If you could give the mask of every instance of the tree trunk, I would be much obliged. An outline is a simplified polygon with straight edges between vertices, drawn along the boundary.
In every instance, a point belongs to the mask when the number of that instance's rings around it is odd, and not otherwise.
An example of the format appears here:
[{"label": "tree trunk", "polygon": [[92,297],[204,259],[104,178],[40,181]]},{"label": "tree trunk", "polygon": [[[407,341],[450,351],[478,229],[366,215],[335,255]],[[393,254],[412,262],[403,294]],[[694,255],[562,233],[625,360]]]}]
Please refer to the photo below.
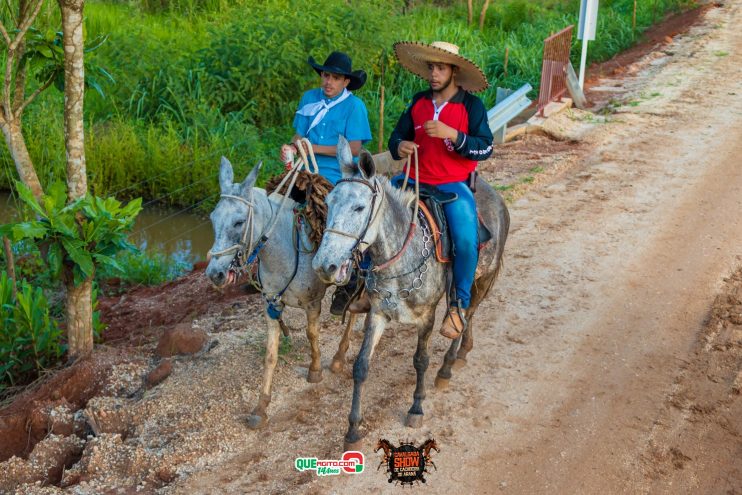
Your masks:
[{"label": "tree trunk", "polygon": [[92,307],[91,301],[92,289],[92,276],[76,287],[70,280],[67,284],[67,295],[66,299],[67,319],[68,345],[68,351],[70,359],[74,359],[85,356],[91,353],[93,348]]},{"label": "tree trunk", "polygon": [[3,122],[0,126],[4,135],[7,146],[15,163],[18,174],[22,182],[29,187],[38,201],[41,201],[43,190],[33,165],[22,133],[20,121],[14,121],[9,123]]},{"label": "tree trunk", "polygon": [[[67,164],[67,174],[68,196],[70,201],[83,197],[87,192],[86,164],[85,160],[83,118],[84,80],[83,0],[59,0],[62,17],[62,24],[65,61],[64,121]],[[91,353],[93,349],[92,304],[92,275],[76,288],[71,276],[67,282],[67,326],[70,358],[74,359]]]},{"label": "tree trunk", "polygon": [[467,5],[468,11],[467,20],[468,24],[471,24],[473,15],[473,0],[467,0]]},{"label": "tree trunk", "polygon": [[480,14],[479,26],[480,30],[483,30],[485,21],[486,13],[488,9],[490,1],[491,0],[485,0]]},{"label": "tree trunk", "polygon": [[64,122],[65,130],[65,143],[67,155],[67,172],[68,194],[70,200],[74,200],[84,196],[87,192],[86,166],[84,148],[83,113],[84,83],[84,61],[83,52],[84,48],[83,31],[83,0],[59,0],[62,13],[62,20],[65,60]]}]

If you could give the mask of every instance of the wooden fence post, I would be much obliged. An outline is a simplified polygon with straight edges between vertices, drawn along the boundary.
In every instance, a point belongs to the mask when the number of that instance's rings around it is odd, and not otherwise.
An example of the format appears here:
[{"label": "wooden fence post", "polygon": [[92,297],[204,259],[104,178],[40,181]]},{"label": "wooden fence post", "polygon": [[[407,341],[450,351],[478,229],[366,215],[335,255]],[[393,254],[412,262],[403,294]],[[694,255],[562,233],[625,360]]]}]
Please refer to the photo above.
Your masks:
[{"label": "wooden fence post", "polygon": [[504,78],[507,78],[508,76],[508,61],[509,51],[509,47],[506,47],[504,61]]}]

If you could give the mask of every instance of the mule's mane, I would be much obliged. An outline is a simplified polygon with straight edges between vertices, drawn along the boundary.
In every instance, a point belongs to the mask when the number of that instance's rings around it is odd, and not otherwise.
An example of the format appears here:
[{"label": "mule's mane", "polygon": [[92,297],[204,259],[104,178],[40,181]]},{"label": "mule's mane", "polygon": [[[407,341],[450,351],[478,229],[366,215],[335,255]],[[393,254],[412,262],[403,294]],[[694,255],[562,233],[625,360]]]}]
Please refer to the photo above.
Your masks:
[{"label": "mule's mane", "polygon": [[380,183],[387,197],[394,202],[398,203],[399,206],[406,209],[410,206],[415,199],[414,186],[411,189],[409,185],[405,191],[393,186],[391,182],[387,177],[378,175],[377,179]]}]

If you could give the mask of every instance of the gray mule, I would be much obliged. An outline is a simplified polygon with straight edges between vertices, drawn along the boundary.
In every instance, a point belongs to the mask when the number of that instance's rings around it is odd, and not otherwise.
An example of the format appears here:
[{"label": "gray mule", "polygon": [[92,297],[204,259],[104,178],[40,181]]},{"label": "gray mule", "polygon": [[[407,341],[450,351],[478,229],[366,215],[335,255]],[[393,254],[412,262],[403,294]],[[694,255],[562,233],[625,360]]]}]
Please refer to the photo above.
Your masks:
[{"label": "gray mule", "polygon": [[[364,150],[357,165],[353,161],[347,141],[341,138],[338,148],[338,160],[342,165],[343,177],[327,197],[328,213],[327,227],[312,266],[326,283],[347,283],[350,262],[365,250],[374,266],[383,265],[400,251],[407,236],[412,215],[411,205],[415,198],[414,193],[395,189],[385,177],[378,175],[371,155]],[[413,361],[417,376],[414,400],[406,419],[407,426],[420,427],[423,416],[422,403],[425,397],[424,377],[429,362],[428,343],[435,321],[435,309],[446,288],[446,265],[437,262],[428,252],[432,248],[426,229],[418,228],[408,247],[394,264],[377,272],[372,271],[366,281],[372,307],[366,320],[363,343],[355,362],[353,371],[354,387],[348,430],[345,436],[346,451],[360,448],[361,400],[363,386],[368,374],[370,360],[388,321],[393,320],[406,324],[415,324],[418,329],[417,349]],[[471,304],[465,315],[469,323],[463,334],[453,341],[444,358],[444,362],[436,376],[436,387],[445,387],[451,378],[453,363],[463,364],[473,345],[472,322],[475,311],[492,286],[498,274],[509,226],[509,213],[501,196],[483,180],[478,180],[476,196],[477,208],[494,238],[480,251],[476,279],[472,288]]]},{"label": "gray mule", "polygon": [[[257,255],[259,262],[259,276],[265,301],[265,319],[267,335],[264,373],[262,387],[258,403],[248,418],[248,424],[254,428],[262,425],[268,417],[266,411],[270,402],[273,373],[277,362],[281,328],[279,320],[271,318],[268,313],[269,301],[282,291],[279,304],[304,309],[308,321],[306,332],[311,348],[311,360],[307,380],[312,383],[320,382],[322,378],[319,342],[319,321],[322,299],[329,284],[319,279],[312,267],[313,253],[306,249],[310,244],[306,231],[299,232],[300,247],[297,264],[293,209],[295,203],[288,198],[289,204],[280,211],[281,195],[268,196],[264,189],[253,187],[261,164],[255,167],[241,184],[233,184],[233,169],[231,164],[224,156],[221,161],[219,177],[221,192],[221,198],[210,216],[214,229],[215,239],[206,273],[216,287],[235,282],[237,265],[244,263],[272,222],[276,222],[271,235]],[[331,371],[341,371],[348,344],[350,325],[348,325],[340,345],[340,349],[333,359]]]}]

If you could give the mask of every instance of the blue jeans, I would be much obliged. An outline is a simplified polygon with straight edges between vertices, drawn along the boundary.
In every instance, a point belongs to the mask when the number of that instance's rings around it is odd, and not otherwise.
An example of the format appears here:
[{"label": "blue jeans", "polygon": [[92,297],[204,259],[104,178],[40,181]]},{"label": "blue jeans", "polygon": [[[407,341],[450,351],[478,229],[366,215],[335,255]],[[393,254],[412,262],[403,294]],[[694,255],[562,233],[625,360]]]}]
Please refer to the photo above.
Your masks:
[{"label": "blue jeans", "polygon": [[[453,273],[456,298],[460,301],[456,304],[463,309],[470,307],[471,291],[478,261],[478,219],[474,195],[465,182],[454,182],[435,186],[442,191],[457,194],[459,199],[443,205],[453,245]],[[404,178],[403,173],[392,179],[392,183]],[[410,180],[411,185],[414,181]]]}]

